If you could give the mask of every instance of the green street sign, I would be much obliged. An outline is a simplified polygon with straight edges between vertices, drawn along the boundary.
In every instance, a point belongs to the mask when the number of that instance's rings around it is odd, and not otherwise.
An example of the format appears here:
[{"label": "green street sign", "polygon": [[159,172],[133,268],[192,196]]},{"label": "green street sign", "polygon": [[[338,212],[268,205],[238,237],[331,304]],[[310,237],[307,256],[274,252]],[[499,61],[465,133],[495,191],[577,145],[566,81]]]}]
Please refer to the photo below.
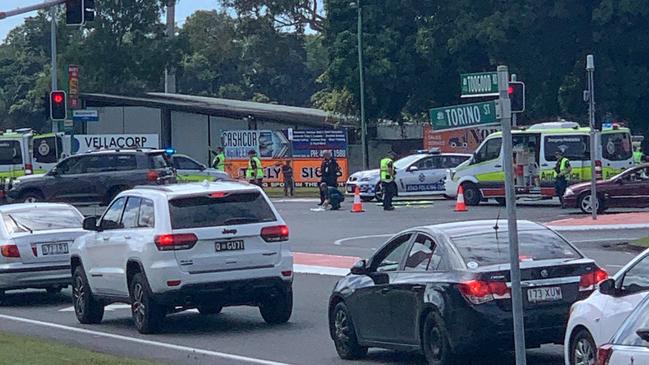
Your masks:
[{"label": "green street sign", "polygon": [[497,72],[483,72],[483,73],[461,74],[461,97],[475,97],[494,96],[498,96],[498,79]]},{"label": "green street sign", "polygon": [[497,105],[497,101],[492,101],[467,104],[430,109],[430,114],[431,122],[434,130],[452,129],[469,127],[477,125],[497,123],[499,116]]}]

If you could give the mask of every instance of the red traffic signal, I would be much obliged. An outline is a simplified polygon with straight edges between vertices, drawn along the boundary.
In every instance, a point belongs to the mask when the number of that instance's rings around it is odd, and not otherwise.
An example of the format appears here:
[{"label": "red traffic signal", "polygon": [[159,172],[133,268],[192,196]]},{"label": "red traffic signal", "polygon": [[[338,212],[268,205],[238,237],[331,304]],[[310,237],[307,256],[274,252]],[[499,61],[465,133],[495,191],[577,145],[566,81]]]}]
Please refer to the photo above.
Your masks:
[{"label": "red traffic signal", "polygon": [[65,120],[67,115],[67,108],[66,95],[64,91],[57,90],[50,93],[50,118],[53,120]]},{"label": "red traffic signal", "polygon": [[509,82],[508,91],[509,96],[511,104],[511,113],[520,113],[524,112],[525,108],[525,84],[522,82]]}]

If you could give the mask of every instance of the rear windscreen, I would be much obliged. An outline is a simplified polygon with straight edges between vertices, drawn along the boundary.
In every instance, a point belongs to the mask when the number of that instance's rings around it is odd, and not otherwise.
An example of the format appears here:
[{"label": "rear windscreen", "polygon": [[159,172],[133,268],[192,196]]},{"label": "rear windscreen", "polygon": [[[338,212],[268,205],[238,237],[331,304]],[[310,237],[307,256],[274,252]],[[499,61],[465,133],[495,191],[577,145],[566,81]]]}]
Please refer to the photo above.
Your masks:
[{"label": "rear windscreen", "polygon": [[158,154],[148,154],[149,159],[150,163],[150,168],[155,169],[162,169],[166,168],[170,165],[165,157],[162,153]]},{"label": "rear windscreen", "polygon": [[545,151],[545,159],[548,161],[556,161],[557,159],[555,155],[556,152],[560,152],[567,158],[572,161],[581,161],[590,159],[590,152],[589,139],[588,135],[550,135],[545,137],[544,147]]},{"label": "rear windscreen", "polygon": [[233,193],[224,197],[196,196],[173,199],[169,201],[170,214],[172,229],[178,229],[234,225],[249,224],[277,221],[271,208],[260,192],[246,192],[244,193]]},{"label": "rear windscreen", "polygon": [[602,154],[604,159],[615,161],[623,161],[632,158],[632,145],[630,136],[628,133],[621,132],[617,133],[604,133],[601,135],[602,145]]},{"label": "rear windscreen", "polygon": [[50,230],[63,229],[81,228],[83,217],[77,212],[71,209],[61,208],[54,209],[50,208],[46,209],[38,208],[38,210],[30,211],[20,211],[8,213],[3,213],[2,217],[6,228],[9,233],[29,232]]},{"label": "rear windscreen", "polygon": [[21,148],[19,141],[0,141],[0,164],[4,165],[17,164],[22,164],[23,162]]},{"label": "rear windscreen", "polygon": [[[462,258],[469,268],[500,264],[506,264],[510,263],[508,231],[496,231],[482,234],[451,238]],[[535,230],[533,231],[522,231],[518,232],[519,246],[519,256],[522,261],[533,261],[557,259],[578,259],[582,257],[577,251],[554,232],[547,230]]]}]

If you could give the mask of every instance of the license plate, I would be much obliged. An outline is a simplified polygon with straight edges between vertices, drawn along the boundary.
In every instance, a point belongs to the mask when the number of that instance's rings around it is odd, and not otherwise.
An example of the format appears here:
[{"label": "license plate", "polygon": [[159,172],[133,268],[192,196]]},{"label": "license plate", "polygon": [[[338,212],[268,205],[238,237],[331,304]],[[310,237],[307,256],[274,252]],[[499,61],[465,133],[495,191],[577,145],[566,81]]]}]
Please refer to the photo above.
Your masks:
[{"label": "license plate", "polygon": [[62,255],[64,255],[69,253],[69,249],[68,244],[67,242],[63,242],[59,243],[55,243],[43,244],[41,246],[41,252],[43,256]]},{"label": "license plate", "polygon": [[215,248],[216,252],[231,251],[237,251],[244,250],[244,241],[242,240],[232,240],[234,241],[216,242],[215,244]]},{"label": "license plate", "polygon": [[550,302],[558,301],[562,299],[562,293],[560,287],[543,287],[541,288],[532,288],[527,290],[528,301],[531,303],[535,303]]}]

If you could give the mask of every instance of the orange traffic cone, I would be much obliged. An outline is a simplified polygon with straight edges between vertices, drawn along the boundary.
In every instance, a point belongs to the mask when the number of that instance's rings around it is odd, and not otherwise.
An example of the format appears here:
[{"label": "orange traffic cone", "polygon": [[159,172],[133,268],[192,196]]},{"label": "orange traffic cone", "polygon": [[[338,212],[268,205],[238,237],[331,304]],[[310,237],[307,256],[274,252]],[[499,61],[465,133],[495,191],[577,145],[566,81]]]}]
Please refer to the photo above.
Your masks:
[{"label": "orange traffic cone", "polygon": [[360,195],[360,187],[357,185],[355,189],[354,198],[353,204],[351,212],[354,213],[359,213],[364,212]]},{"label": "orange traffic cone", "polygon": [[468,211],[464,201],[463,190],[463,188],[460,184],[458,191],[456,204],[455,208],[455,212],[464,212]]}]

